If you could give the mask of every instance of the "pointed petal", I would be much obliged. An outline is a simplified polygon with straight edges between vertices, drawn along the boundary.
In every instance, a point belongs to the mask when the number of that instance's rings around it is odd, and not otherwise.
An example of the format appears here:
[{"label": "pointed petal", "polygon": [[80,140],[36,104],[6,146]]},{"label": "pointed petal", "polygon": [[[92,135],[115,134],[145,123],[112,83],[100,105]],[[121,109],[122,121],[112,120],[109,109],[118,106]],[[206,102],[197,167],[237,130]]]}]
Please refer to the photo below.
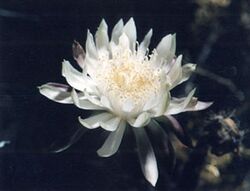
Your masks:
[{"label": "pointed petal", "polygon": [[167,60],[167,62],[170,62],[173,58],[175,54],[175,35],[172,35],[170,34],[166,36],[162,38],[162,39],[158,45],[156,49],[157,52],[159,57],[161,58],[161,57]]},{"label": "pointed petal", "polygon": [[87,92],[85,90],[84,94],[87,100],[88,100],[92,103],[101,107],[105,106],[101,103],[101,102],[100,98],[97,96],[91,95]]},{"label": "pointed petal", "polygon": [[137,53],[138,51],[138,55],[143,58],[145,55],[147,50],[150,43],[151,38],[153,33],[153,31],[151,28],[149,31],[145,36],[143,40],[140,44]]},{"label": "pointed petal", "polygon": [[167,109],[170,102],[170,94],[166,89],[165,92],[164,92],[159,96],[158,100],[154,100],[157,102],[157,105],[152,108],[153,114],[154,112],[153,116],[156,117],[160,116],[165,113]]},{"label": "pointed petal", "polygon": [[77,107],[81,109],[92,110],[103,110],[106,108],[101,107],[98,105],[96,105],[91,102],[87,99],[86,98],[82,99],[80,99],[76,91],[73,89],[71,93],[72,98],[74,103]]},{"label": "pointed petal", "polygon": [[108,27],[104,19],[101,22],[95,35],[96,42],[96,46],[98,50],[103,49],[101,48],[107,49],[108,47],[109,42],[108,31]]},{"label": "pointed petal", "polygon": [[104,157],[108,157],[116,153],[121,143],[122,138],[125,130],[126,124],[126,122],[125,121],[121,121],[118,128],[114,131],[110,133],[110,134],[102,146],[97,152],[99,156]]},{"label": "pointed petal", "polygon": [[186,64],[182,66],[182,72],[181,79],[180,79],[178,84],[180,84],[185,81],[188,80],[191,75],[196,68],[196,64],[194,64],[188,63],[190,64]]},{"label": "pointed petal", "polygon": [[170,101],[169,108],[168,106],[167,110],[164,115],[172,115],[176,114],[187,111],[185,109],[187,105],[188,105],[192,98],[195,92],[195,89],[193,89],[188,95],[186,98],[176,98]]},{"label": "pointed petal", "polygon": [[[176,63],[174,63],[172,68],[168,68],[170,69],[169,75],[168,73],[169,78],[171,81],[171,89],[172,89],[176,86],[184,82],[189,79],[189,78],[193,72],[196,68],[196,64],[191,64],[191,63],[183,65],[182,68],[180,63],[176,65]],[[173,70],[173,71],[170,70],[174,69]]]},{"label": "pointed petal", "polygon": [[175,56],[176,48],[176,34],[173,34],[172,37],[171,45],[170,50],[170,55],[174,57]]},{"label": "pointed petal", "polygon": [[124,34],[125,33],[129,40],[130,50],[133,51],[135,50],[135,46],[137,35],[135,23],[133,18],[130,18],[128,22],[125,25],[123,29]]},{"label": "pointed petal", "polygon": [[135,134],[137,146],[138,148],[138,152],[141,168],[144,175],[147,180],[148,181],[154,186],[155,186],[158,179],[158,169],[156,160],[154,152],[152,146],[148,137],[146,133],[144,128],[133,128]]},{"label": "pointed petal", "polygon": [[120,37],[123,31],[124,24],[122,19],[120,19],[116,25],[114,27],[112,31],[111,40],[113,42],[116,44],[118,44],[119,40]]},{"label": "pointed petal", "polygon": [[86,52],[87,56],[91,57],[92,58],[97,59],[98,55],[97,57],[97,52],[93,37],[93,36],[88,29],[87,33],[86,48]]},{"label": "pointed petal", "polygon": [[71,66],[71,65],[68,61],[64,60],[62,64],[62,74],[66,79],[67,82],[74,88],[81,91],[84,91],[86,87],[86,82],[84,78],[82,73],[81,73]]},{"label": "pointed petal", "polygon": [[121,120],[119,117],[114,117],[109,120],[104,122],[100,122],[100,126],[104,129],[108,131],[115,131],[118,127]]},{"label": "pointed petal", "polygon": [[75,41],[74,42],[72,45],[72,50],[74,59],[76,60],[79,66],[80,66],[83,70],[84,66],[85,52],[83,48],[82,47],[79,42]]},{"label": "pointed petal", "polygon": [[39,92],[43,95],[49,99],[54,101],[60,103],[70,104],[73,103],[71,96],[70,89],[70,87],[66,85],[62,84],[52,83],[48,83],[39,87]]},{"label": "pointed petal", "polygon": [[122,49],[122,50],[126,50],[129,49],[129,39],[125,33],[124,33],[120,36],[119,41],[119,47],[123,48]]},{"label": "pointed petal", "polygon": [[101,122],[103,122],[107,121],[113,117],[113,115],[107,112],[102,112],[104,113],[97,114],[85,119],[83,119],[80,117],[78,117],[79,122],[85,127],[89,129],[94,129],[99,127]]},{"label": "pointed petal", "polygon": [[67,143],[62,146],[59,146],[57,142],[55,142],[50,146],[50,150],[55,153],[59,153],[64,151],[66,150],[74,144],[82,137],[85,132],[87,132],[87,129],[83,128],[79,128],[70,138]]},{"label": "pointed petal", "polygon": [[152,97],[149,99],[148,100],[145,104],[143,108],[143,111],[147,111],[151,109],[157,105],[157,102],[155,101],[155,97]]},{"label": "pointed petal", "polygon": [[141,113],[140,115],[138,115],[136,119],[129,119],[128,121],[131,126],[136,127],[141,127],[145,126],[150,122],[151,118],[150,114],[146,112]]},{"label": "pointed petal", "polygon": [[[151,120],[151,121],[148,125],[150,132],[151,133],[152,133],[154,141],[157,145],[157,147],[155,147],[155,152],[159,163],[160,162],[162,162],[162,165],[168,167],[166,168],[169,172],[169,169],[173,171],[174,167],[176,161],[175,152],[170,139],[168,135],[164,129],[157,121],[153,120]],[[159,159],[163,159],[161,160],[159,161]]]},{"label": "pointed petal", "polygon": [[208,102],[198,101],[197,98],[193,97],[189,104],[187,104],[189,105],[185,107],[185,111],[198,111],[206,109],[212,105],[214,103],[212,102]]},{"label": "pointed petal", "polygon": [[109,100],[106,96],[101,96],[101,100],[100,101],[103,106],[108,109],[112,109],[111,106],[111,104]]},{"label": "pointed petal", "polygon": [[171,89],[177,85],[180,81],[182,76],[182,69],[181,65],[182,59],[182,55],[178,56],[175,62],[169,72],[168,75],[170,81]]},{"label": "pointed petal", "polygon": [[206,102],[198,101],[198,99],[194,97],[193,96],[195,92],[195,88],[194,90],[192,90],[186,98],[176,98],[170,101],[170,104],[167,110],[164,114],[165,116],[170,115],[178,114],[179,113],[189,111],[194,111],[203,110],[209,107],[214,103],[212,102]]}]

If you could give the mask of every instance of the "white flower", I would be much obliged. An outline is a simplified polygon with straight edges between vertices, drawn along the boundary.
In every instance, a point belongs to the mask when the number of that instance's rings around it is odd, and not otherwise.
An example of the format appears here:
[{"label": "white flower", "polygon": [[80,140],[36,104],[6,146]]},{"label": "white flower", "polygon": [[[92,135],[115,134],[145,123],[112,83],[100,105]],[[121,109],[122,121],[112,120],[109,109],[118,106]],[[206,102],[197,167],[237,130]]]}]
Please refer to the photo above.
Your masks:
[{"label": "white flower", "polygon": [[[124,26],[123,20],[121,20],[115,25],[112,31],[111,39],[109,39],[107,24],[103,19],[94,37],[88,30],[86,44],[86,56],[80,45],[75,43],[81,53],[76,53],[75,58],[82,70],[81,72],[72,67],[68,61],[63,61],[62,65],[62,74],[70,86],[52,83],[48,83],[39,87],[40,93],[52,100],[61,103],[75,104],[78,108],[89,110],[99,110],[101,112],[86,119],[78,118],[80,123],[87,128],[92,129],[100,127],[110,132],[110,134],[101,148],[97,151],[100,156],[105,157],[113,155],[118,149],[122,139],[127,123],[133,127],[138,145],[142,170],[146,178],[152,185],[156,184],[158,177],[158,171],[155,156],[151,144],[143,127],[147,125],[152,126],[152,120],[155,124],[154,118],[162,116],[168,116],[187,111],[193,111],[205,109],[211,105],[211,103],[198,101],[194,96],[195,90],[191,91],[186,98],[172,98],[170,91],[179,84],[187,80],[195,68],[195,64],[187,64],[182,67],[182,55],[175,57],[176,44],[175,35],[168,35],[163,38],[150,55],[148,48],[152,34],[152,28],[146,35],[143,41],[139,45],[136,40],[136,26],[132,17]],[[156,124],[155,128],[159,128]]]}]

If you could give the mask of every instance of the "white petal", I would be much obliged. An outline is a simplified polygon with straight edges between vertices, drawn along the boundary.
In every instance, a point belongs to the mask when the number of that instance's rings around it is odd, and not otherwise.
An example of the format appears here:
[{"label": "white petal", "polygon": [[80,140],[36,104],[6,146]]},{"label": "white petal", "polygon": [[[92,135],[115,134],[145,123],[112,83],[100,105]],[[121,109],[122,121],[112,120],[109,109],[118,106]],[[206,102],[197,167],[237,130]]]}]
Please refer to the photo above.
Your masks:
[{"label": "white petal", "polygon": [[79,42],[75,41],[74,42],[72,45],[72,51],[74,59],[76,60],[79,66],[83,69],[85,68],[84,60],[85,58],[85,52],[82,46],[81,46]]},{"label": "white petal", "polygon": [[145,36],[143,40],[140,44],[137,53],[138,51],[139,56],[143,58],[144,57],[150,43],[151,38],[153,33],[153,31],[151,28],[149,31]]},{"label": "white petal", "polygon": [[139,115],[138,116],[136,119],[129,119],[128,121],[131,126],[136,127],[141,127],[145,126],[150,122],[151,118],[150,114],[146,112],[144,112]]},{"label": "white petal", "polygon": [[134,108],[135,105],[134,104],[132,100],[131,99],[127,99],[123,104],[122,106],[122,110],[125,112],[131,112]]},{"label": "white petal", "polygon": [[[175,55],[176,49],[176,34],[173,34],[172,36],[172,40],[170,50],[170,55],[173,56]],[[171,57],[170,59],[172,59]]]},{"label": "white petal", "polygon": [[121,35],[123,31],[123,25],[124,27],[123,21],[121,18],[116,25],[114,27],[112,31],[111,40],[113,42],[116,44],[118,44],[119,40],[119,38]]},{"label": "white petal", "polygon": [[178,84],[180,84],[185,81],[188,80],[192,73],[196,68],[196,64],[194,64],[188,63],[190,64],[186,64],[182,66],[182,73],[181,78]]},{"label": "white petal", "polygon": [[121,120],[119,117],[114,117],[109,120],[104,122],[100,122],[100,126],[104,129],[108,131],[115,131],[117,128]]},{"label": "white petal", "polygon": [[86,82],[84,78],[82,73],[73,68],[69,62],[64,60],[62,64],[62,74],[66,79],[69,84],[74,88],[81,91],[84,91],[86,87]]},{"label": "white petal", "polygon": [[96,59],[97,57],[97,52],[93,37],[93,36],[88,29],[87,33],[86,48],[86,56],[91,56],[89,57],[94,58]]},{"label": "white petal", "polygon": [[186,98],[183,103],[183,108],[186,108],[192,99],[194,94],[195,94],[196,88],[195,88],[191,91],[190,92]]},{"label": "white petal", "polygon": [[43,85],[39,87],[38,87],[41,94],[47,97],[47,98],[59,103],[62,103],[69,104],[73,103],[71,96],[71,94],[69,90],[69,86],[64,85],[62,84],[52,83],[48,83]]},{"label": "white petal", "polygon": [[170,80],[171,88],[175,87],[180,81],[182,76],[182,69],[181,65],[182,59],[182,55],[181,55],[179,56],[178,56],[175,62],[170,70],[168,74],[169,80]]},{"label": "white petal", "polygon": [[167,60],[168,62],[172,60],[175,54],[175,35],[172,35],[170,34],[168,35],[163,38],[162,39],[158,45],[156,49],[157,52],[159,57],[161,58],[161,57]]},{"label": "white petal", "polygon": [[80,99],[76,91],[73,89],[71,93],[72,98],[75,105],[81,109],[92,110],[104,110],[104,108],[94,104],[87,99],[86,98],[82,99]]},{"label": "white petal", "polygon": [[103,19],[100,24],[100,26],[99,26],[97,31],[95,35],[96,43],[97,50],[98,49],[103,49],[101,48],[107,49],[108,47],[109,41],[108,34],[107,29],[108,31],[108,27],[104,19]]},{"label": "white petal", "polygon": [[120,36],[119,41],[119,47],[122,48],[122,51],[128,49],[129,49],[129,40],[126,34],[124,33]]},{"label": "white petal", "polygon": [[196,111],[203,110],[209,107],[214,103],[212,102],[206,102],[198,101],[197,98],[195,98],[193,97],[189,104],[188,105],[187,107],[186,105],[185,111]]},{"label": "white petal", "polygon": [[85,119],[82,119],[80,116],[78,119],[81,124],[85,127],[90,129],[94,129],[99,127],[101,122],[103,122],[107,121],[113,117],[113,115],[107,112],[102,112],[104,113],[97,114]]},{"label": "white petal", "polygon": [[96,58],[92,57],[88,54],[86,54],[84,62],[85,64],[86,69],[86,73],[87,73],[91,76],[95,76],[97,66],[98,67],[100,67],[100,61],[96,59],[98,58]]},{"label": "white petal", "polygon": [[143,108],[143,111],[147,111],[151,109],[158,104],[157,103],[155,100],[155,97],[152,97],[149,99],[148,100],[145,104]]},{"label": "white petal", "polygon": [[166,89],[165,92],[161,94],[161,96],[157,99],[159,100],[155,100],[157,104],[158,105],[154,106],[152,110],[154,114],[153,116],[156,117],[160,116],[165,113],[170,102],[170,94]]},{"label": "white petal", "polygon": [[156,159],[152,146],[148,137],[146,133],[144,128],[133,128],[135,135],[138,149],[138,153],[141,167],[143,173],[146,179],[154,186],[156,185],[158,178],[158,169]]},{"label": "white petal", "polygon": [[188,95],[186,98],[172,98],[174,99],[170,101],[170,104],[167,110],[164,114],[165,115],[172,115],[177,114],[182,112],[191,111],[196,111],[205,109],[212,105],[212,102],[202,102],[197,100],[197,98],[193,97],[194,93],[195,93],[195,89],[193,89]]},{"label": "white petal", "polygon": [[135,49],[136,37],[137,39],[136,28],[135,23],[133,18],[130,18],[128,22],[125,25],[123,29],[123,31],[126,35],[128,37],[131,51],[134,51]]},{"label": "white petal", "polygon": [[108,157],[116,153],[121,143],[122,138],[125,130],[126,124],[126,122],[125,121],[121,121],[118,128],[115,131],[111,132],[107,139],[105,141],[101,148],[97,150],[98,155],[102,157]]},{"label": "white petal", "polygon": [[101,102],[100,98],[99,97],[95,95],[91,95],[87,92],[85,90],[84,94],[86,98],[87,99],[92,103],[101,107],[105,107],[104,106]]},{"label": "white petal", "polygon": [[111,104],[109,100],[106,96],[101,96],[101,100],[100,101],[102,105],[106,108],[111,109]]}]

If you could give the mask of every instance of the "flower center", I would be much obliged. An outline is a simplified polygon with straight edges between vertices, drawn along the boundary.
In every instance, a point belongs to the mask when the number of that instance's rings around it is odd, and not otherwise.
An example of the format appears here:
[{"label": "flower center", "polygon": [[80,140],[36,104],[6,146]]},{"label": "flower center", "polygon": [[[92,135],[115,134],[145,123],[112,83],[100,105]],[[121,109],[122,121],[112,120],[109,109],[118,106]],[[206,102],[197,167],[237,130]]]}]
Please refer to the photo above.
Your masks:
[{"label": "flower center", "polygon": [[117,54],[111,59],[106,59],[101,61],[103,65],[102,69],[98,73],[97,77],[98,85],[102,93],[109,98],[113,107],[120,110],[124,104],[128,101],[133,104],[134,109],[132,110],[135,112],[140,112],[147,101],[151,98],[157,96],[160,92],[162,86],[161,81],[161,70],[157,69],[153,66],[151,64],[148,59],[140,60],[127,49],[119,54]]}]

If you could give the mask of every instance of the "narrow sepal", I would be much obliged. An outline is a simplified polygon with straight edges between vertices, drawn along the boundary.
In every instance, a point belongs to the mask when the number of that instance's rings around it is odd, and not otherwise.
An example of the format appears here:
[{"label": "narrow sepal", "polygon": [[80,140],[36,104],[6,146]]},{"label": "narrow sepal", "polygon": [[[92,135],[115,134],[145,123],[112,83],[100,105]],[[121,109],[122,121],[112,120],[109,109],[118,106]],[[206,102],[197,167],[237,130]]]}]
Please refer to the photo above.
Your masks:
[{"label": "narrow sepal", "polygon": [[158,178],[158,170],[156,158],[151,144],[149,139],[146,133],[144,128],[133,128],[135,136],[138,149],[138,154],[141,167],[143,173],[147,181],[153,185],[154,186],[156,185]]},{"label": "narrow sepal", "polygon": [[108,137],[105,141],[101,148],[97,150],[98,155],[102,157],[107,157],[111,156],[116,153],[121,143],[124,133],[126,127],[126,123],[125,121],[121,121],[118,128],[114,131],[110,133]]}]

